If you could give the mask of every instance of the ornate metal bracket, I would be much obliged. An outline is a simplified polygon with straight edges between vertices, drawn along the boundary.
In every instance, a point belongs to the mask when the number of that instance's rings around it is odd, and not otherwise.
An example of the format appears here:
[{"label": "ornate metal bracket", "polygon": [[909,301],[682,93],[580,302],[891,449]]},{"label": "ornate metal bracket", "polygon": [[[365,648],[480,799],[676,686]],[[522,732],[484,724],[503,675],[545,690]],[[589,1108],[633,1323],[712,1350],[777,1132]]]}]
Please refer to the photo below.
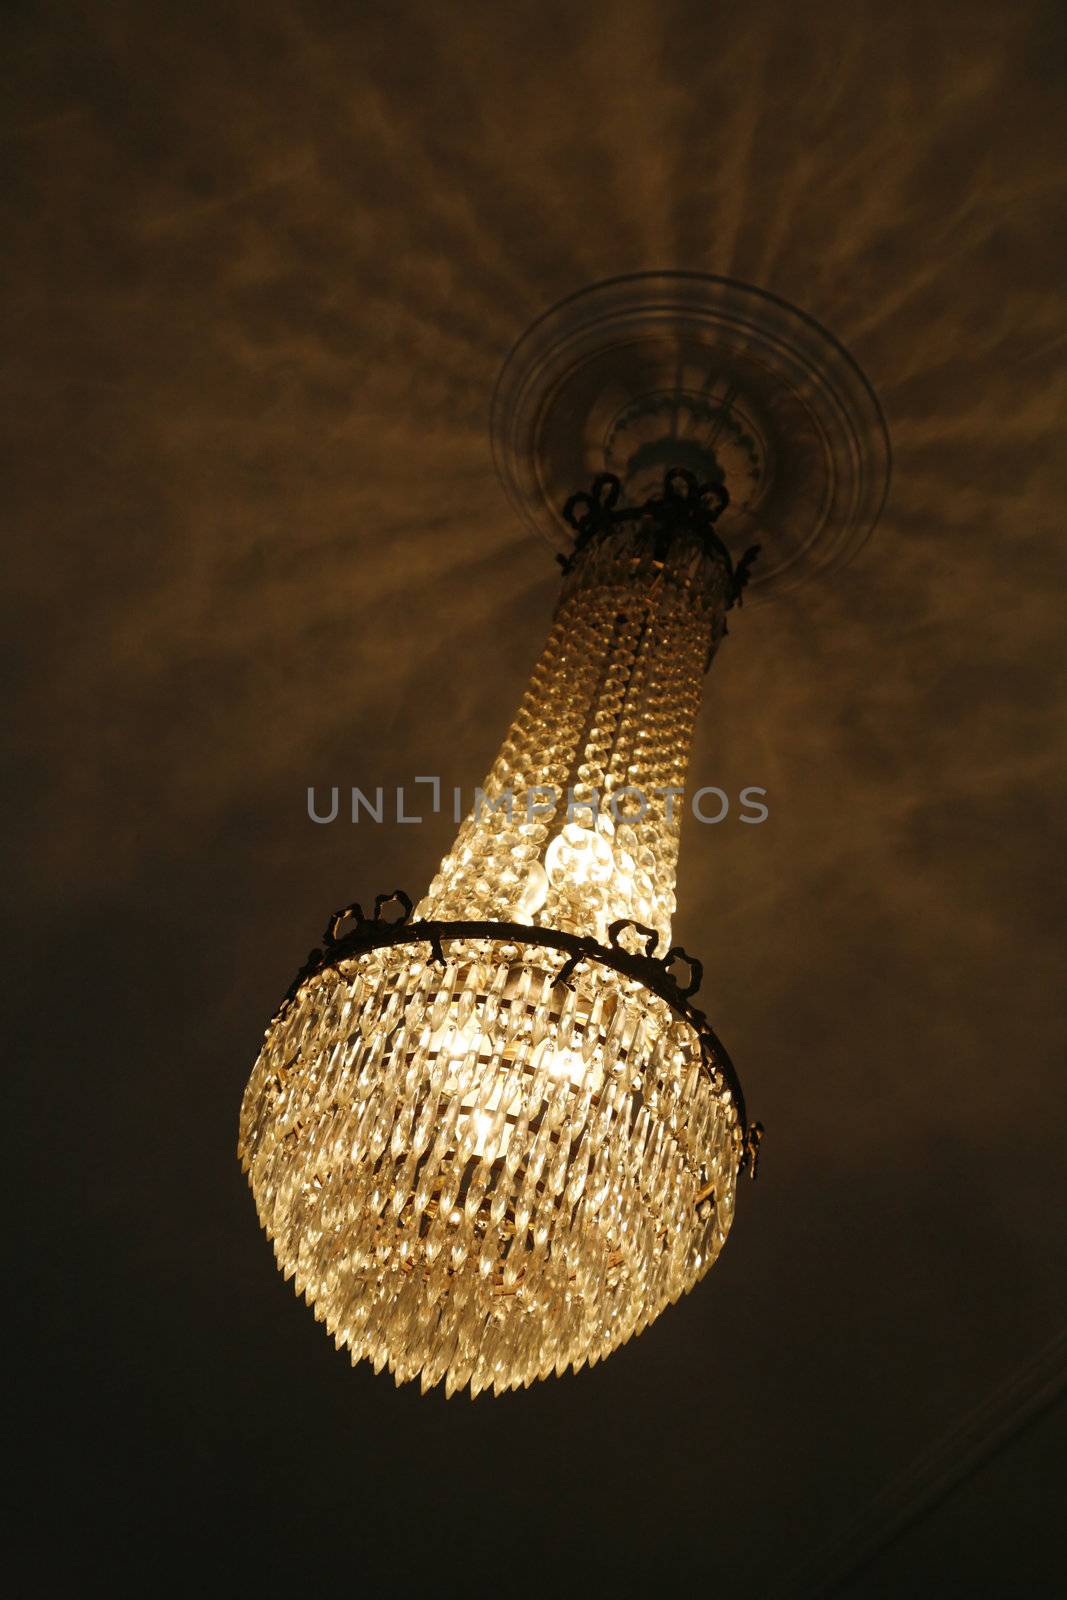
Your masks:
[{"label": "ornate metal bracket", "polygon": [[[403,890],[398,889],[388,893],[379,894],[375,899],[373,917],[369,919],[365,917],[360,903],[355,902],[331,914],[322,936],[324,945],[333,946],[343,938],[353,938],[358,936],[367,941],[368,947],[374,944],[378,930],[383,926],[401,926],[407,924],[413,912],[413,902]],[[395,902],[401,906],[401,914],[399,918],[388,920],[383,917],[384,908]],[[353,925],[347,935],[342,935],[342,929],[349,920]]]},{"label": "ornate metal bracket", "polygon": [[756,1121],[746,1126],[739,1172],[746,1172],[752,1182],[757,1178],[760,1149],[765,1130],[761,1122]]},{"label": "ornate metal bracket", "polygon": [[[663,957],[657,957],[654,952],[659,939],[659,932],[647,926],[624,918],[612,922],[607,931],[611,949],[629,955],[631,966],[640,964],[648,986],[660,989],[666,982],[681,1000],[687,999],[699,990],[703,976],[703,964],[679,945],[672,946]],[[642,956],[627,951],[620,938],[626,929],[631,929],[645,940],[645,947]],[[681,959],[689,968],[688,981],[683,987],[670,971],[675,961]],[[569,959],[556,981],[566,985],[579,957],[575,955]],[[587,941],[595,951],[600,948],[594,941]]]},{"label": "ornate metal bracket", "polygon": [[722,563],[732,583],[727,608],[742,604],[742,595],[761,546],[750,546],[736,563],[713,527],[731,500],[724,485],[717,482],[700,483],[691,471],[677,466],[665,472],[662,495],[650,497],[642,506],[620,507],[621,482],[614,474],[604,473],[595,478],[590,490],[576,493],[568,499],[561,514],[577,535],[570,555],[556,557],[565,574],[572,571],[586,548],[599,537],[608,536],[624,524],[647,522],[656,536],[656,559],[665,559],[672,540],[681,534],[696,536]]},{"label": "ornate metal bracket", "polygon": [[[653,954],[659,936],[654,929],[621,918],[608,928],[609,945],[558,929],[507,922],[480,921],[412,921],[413,903],[404,891],[396,890],[376,896],[373,917],[367,918],[358,902],[331,914],[324,931],[322,946],[313,949],[289,988],[274,1020],[281,1018],[306,980],[374,949],[401,944],[428,943],[432,959],[445,963],[444,940],[483,940],[560,950],[568,957],[554,982],[568,985],[578,965],[585,961],[601,964],[639,982],[656,994],[697,1033],[707,1069],[721,1074],[730,1091],[738,1113],[743,1140],[742,1168],[754,1175],[762,1124],[747,1124],[744,1098],[735,1068],[706,1015],[690,1002],[703,977],[703,965],[680,946],[673,946],[662,958]],[[621,934],[630,928],[644,939],[644,952],[634,953],[621,944]],[[680,959],[690,968],[687,983],[680,985],[671,968]],[[400,906],[400,914],[391,920],[382,914],[392,903]]]}]

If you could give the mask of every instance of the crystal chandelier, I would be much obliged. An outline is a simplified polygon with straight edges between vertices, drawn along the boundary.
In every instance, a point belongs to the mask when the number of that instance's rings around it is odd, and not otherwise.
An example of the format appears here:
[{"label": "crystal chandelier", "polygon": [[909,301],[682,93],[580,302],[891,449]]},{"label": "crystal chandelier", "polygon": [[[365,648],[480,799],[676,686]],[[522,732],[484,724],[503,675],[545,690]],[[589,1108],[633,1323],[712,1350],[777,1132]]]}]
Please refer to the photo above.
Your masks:
[{"label": "crystal chandelier", "polygon": [[[522,339],[503,370],[494,405],[494,445],[504,481],[521,515],[562,544],[563,590],[546,646],[475,805],[419,904],[398,891],[336,913],[269,1027],[242,1102],[238,1151],[279,1264],[340,1346],[404,1382],[498,1392],[598,1361],[644,1328],[706,1274],[730,1231],[739,1174],[755,1171],[761,1125],[748,1121],[737,1075],[705,1014],[694,1003],[702,965],[671,942],[682,796],[702,682],[761,545],[770,545],[772,588],[842,558],[870,528],[885,492],[888,459],[878,406],[857,368],[823,330],[780,302],[724,280],[665,274],[603,284],[557,307]],[[562,501],[555,484],[566,471],[594,469],[592,488]],[[757,535],[738,558],[733,537]]]}]

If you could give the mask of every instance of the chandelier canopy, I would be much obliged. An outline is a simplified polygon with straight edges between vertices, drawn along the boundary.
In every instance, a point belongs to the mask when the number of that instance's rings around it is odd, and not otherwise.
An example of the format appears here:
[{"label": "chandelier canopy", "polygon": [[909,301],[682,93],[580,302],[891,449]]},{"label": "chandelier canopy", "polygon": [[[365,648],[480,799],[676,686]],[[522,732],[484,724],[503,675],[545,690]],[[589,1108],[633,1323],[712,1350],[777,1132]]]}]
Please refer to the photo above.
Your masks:
[{"label": "chandelier canopy", "polygon": [[[671,466],[648,497],[626,505],[619,476],[605,471],[561,509],[571,536],[555,622],[521,704],[471,812],[417,907],[401,892],[379,896],[371,918],[357,904],[335,914],[270,1026],[242,1102],[238,1151],[279,1264],[340,1346],[403,1381],[498,1392],[598,1361],[645,1327],[709,1270],[731,1227],[738,1174],[755,1169],[761,1126],[748,1123],[736,1073],[707,1019],[692,1003],[701,964],[671,943],[682,794],[703,678],[747,582],[756,547],[735,561],[717,528],[734,491],[710,441],[687,455],[710,469],[703,479],[687,466]],[[656,453],[646,440],[634,448],[642,474]]]}]

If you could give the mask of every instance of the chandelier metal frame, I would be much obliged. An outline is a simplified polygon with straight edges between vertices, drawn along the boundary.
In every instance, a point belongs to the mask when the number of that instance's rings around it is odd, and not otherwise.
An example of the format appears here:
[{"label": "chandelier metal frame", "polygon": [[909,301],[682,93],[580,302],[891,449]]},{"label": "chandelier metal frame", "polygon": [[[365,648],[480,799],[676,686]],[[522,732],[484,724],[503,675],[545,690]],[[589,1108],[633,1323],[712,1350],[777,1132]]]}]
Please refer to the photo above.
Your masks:
[{"label": "chandelier metal frame", "polygon": [[609,536],[629,524],[647,523],[655,538],[655,559],[665,560],[672,539],[684,535],[695,536],[722,562],[732,581],[732,603],[740,604],[761,545],[751,545],[736,562],[715,529],[716,522],[730,504],[730,494],[722,481],[699,482],[695,473],[677,465],[664,474],[662,492],[635,506],[619,504],[623,484],[616,474],[607,472],[597,475],[589,490],[570,495],[561,513],[576,535],[573,548],[567,555],[557,553],[556,560],[565,575],[573,571],[588,545],[599,537]]}]

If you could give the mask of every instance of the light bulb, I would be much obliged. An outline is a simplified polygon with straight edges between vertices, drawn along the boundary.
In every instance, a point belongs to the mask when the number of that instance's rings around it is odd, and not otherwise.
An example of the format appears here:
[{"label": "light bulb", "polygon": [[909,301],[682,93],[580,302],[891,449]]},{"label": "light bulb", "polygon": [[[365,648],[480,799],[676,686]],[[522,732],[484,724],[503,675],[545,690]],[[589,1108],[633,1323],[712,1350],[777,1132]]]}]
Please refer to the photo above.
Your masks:
[{"label": "light bulb", "polygon": [[518,904],[518,915],[524,919],[529,919],[536,915],[543,907],[548,893],[549,881],[545,868],[540,862],[535,861],[530,864],[525,885]]},{"label": "light bulb", "polygon": [[588,828],[574,822],[568,822],[548,846],[545,857],[545,869],[549,883],[557,888],[564,883],[574,886],[589,884],[600,885],[609,883],[615,875],[616,867],[611,845],[600,831]]},{"label": "light bulb", "polygon": [[[476,1066],[473,1083],[461,1102],[457,1125],[457,1138],[469,1138],[474,1156],[491,1162],[506,1156],[513,1123],[521,1111],[522,1096],[518,1093],[504,1109],[504,1116],[500,1118],[506,1063],[490,1064],[491,1045],[480,1031],[476,1019],[471,1018],[464,1027],[453,1031],[445,1048],[450,1070],[445,1084],[458,1089],[457,1078],[471,1057],[494,1074],[494,1082],[486,1095],[483,1077]],[[579,1049],[558,1046],[552,1039],[545,1039],[532,1054],[528,1070],[530,1075],[543,1068],[553,1083],[569,1082],[575,1089],[596,1093],[603,1083],[603,1071],[593,1058],[587,1063]]]},{"label": "light bulb", "polygon": [[544,1066],[550,1078],[557,1083],[568,1080],[577,1089],[588,1089],[595,1094],[603,1083],[603,1073],[593,1056],[587,1064],[580,1050],[568,1047],[560,1047],[550,1040],[545,1040],[534,1055],[534,1065]]}]

